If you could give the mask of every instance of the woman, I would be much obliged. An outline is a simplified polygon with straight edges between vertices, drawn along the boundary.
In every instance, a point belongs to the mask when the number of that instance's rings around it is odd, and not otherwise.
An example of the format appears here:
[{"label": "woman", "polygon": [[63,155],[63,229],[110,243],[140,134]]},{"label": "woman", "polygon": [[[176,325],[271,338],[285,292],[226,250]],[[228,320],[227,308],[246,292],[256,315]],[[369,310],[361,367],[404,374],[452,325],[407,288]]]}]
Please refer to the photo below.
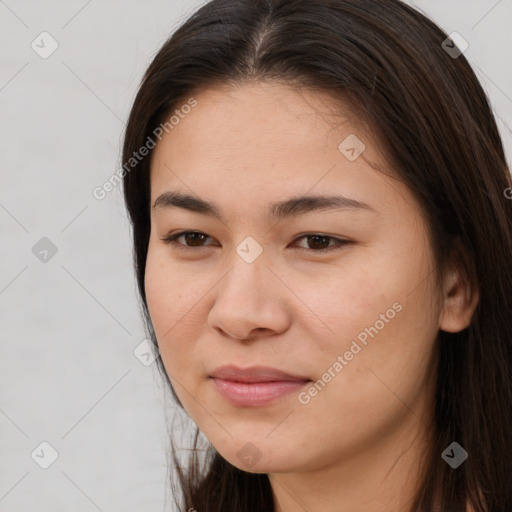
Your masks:
[{"label": "woman", "polygon": [[[198,427],[188,468],[183,471],[172,448],[181,488],[180,510],[217,511],[511,511],[512,327],[512,202],[507,197],[511,181],[500,137],[487,97],[456,43],[422,14],[396,0],[212,0],[188,19],[164,45],[148,68],[130,114],[123,150],[125,202],[132,222],[137,280],[149,333],[160,351],[159,366],[176,400]],[[197,444],[200,431],[208,441],[205,458]]]}]

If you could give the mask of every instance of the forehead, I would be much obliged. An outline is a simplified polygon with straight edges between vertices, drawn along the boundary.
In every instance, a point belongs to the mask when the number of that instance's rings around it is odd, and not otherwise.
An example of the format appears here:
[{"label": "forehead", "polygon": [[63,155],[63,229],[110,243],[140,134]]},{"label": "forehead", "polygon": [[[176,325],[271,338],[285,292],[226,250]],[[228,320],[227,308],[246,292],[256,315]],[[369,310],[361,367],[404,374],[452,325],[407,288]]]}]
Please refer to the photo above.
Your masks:
[{"label": "forehead", "polygon": [[[294,150],[313,150],[325,147],[339,140],[343,135],[352,133],[356,130],[352,123],[358,121],[347,105],[324,92],[305,89],[296,89],[280,83],[250,83],[244,85],[232,86],[225,85],[200,91],[193,95],[197,105],[172,128],[173,142],[177,145],[185,145],[199,141],[204,142],[199,148],[195,143],[195,150],[205,152],[210,149],[237,150],[269,147],[290,148]],[[180,103],[174,107],[180,110]]]},{"label": "forehead", "polygon": [[[327,93],[303,89],[298,91],[286,85],[273,83],[251,83],[240,86],[225,86],[203,90],[192,95],[197,105],[180,116],[179,121],[157,144],[151,159],[151,202],[169,189],[211,200],[219,204],[246,201],[264,205],[294,196],[302,196],[308,192],[320,194],[335,193],[369,204],[382,202],[385,207],[385,196],[396,202],[396,198],[389,197],[398,192],[404,199],[409,193],[399,185],[390,183],[378,145],[347,105]],[[356,139],[364,145],[364,150],[358,158],[351,159],[339,148]],[[181,107],[175,105],[174,112]]]}]

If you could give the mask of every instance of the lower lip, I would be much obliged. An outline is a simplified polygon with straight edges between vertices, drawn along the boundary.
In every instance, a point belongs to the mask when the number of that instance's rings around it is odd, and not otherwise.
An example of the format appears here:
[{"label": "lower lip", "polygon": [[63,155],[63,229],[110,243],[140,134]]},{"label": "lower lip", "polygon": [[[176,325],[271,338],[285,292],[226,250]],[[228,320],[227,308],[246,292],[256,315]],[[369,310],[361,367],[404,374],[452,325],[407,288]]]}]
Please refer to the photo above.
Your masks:
[{"label": "lower lip", "polygon": [[248,383],[226,380],[218,378],[212,378],[219,393],[233,405],[245,407],[250,406],[259,406],[266,405],[281,397],[298,390],[310,382],[308,381],[282,381],[266,382]]}]

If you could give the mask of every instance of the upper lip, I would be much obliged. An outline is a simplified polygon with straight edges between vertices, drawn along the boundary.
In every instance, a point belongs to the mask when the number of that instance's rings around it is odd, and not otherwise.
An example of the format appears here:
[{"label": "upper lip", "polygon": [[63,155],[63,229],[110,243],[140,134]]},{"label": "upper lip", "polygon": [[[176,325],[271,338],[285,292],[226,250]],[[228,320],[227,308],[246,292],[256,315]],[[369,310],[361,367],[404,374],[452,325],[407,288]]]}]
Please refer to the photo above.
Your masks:
[{"label": "upper lip", "polygon": [[250,383],[255,382],[288,381],[309,381],[310,379],[304,376],[294,375],[274,368],[262,366],[255,366],[242,369],[233,365],[226,365],[216,368],[210,375],[210,377],[219,378],[225,380]]}]

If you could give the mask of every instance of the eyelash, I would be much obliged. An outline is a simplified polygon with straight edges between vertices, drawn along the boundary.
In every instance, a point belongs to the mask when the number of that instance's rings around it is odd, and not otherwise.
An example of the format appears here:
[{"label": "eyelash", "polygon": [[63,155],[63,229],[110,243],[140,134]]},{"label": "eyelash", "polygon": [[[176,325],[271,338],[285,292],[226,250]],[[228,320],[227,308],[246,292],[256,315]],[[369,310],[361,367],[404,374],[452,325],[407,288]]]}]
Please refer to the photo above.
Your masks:
[{"label": "eyelash", "polygon": [[[310,252],[322,253],[326,253],[334,250],[338,250],[353,242],[341,239],[319,233],[308,233],[298,237],[293,241],[295,242],[304,238],[313,237],[319,237],[334,240],[337,244],[321,249],[311,249],[303,247],[299,247],[298,249]],[[208,246],[189,246],[176,242],[177,239],[184,235],[192,234],[206,235],[209,239],[210,237],[204,233],[197,231],[182,231],[160,239],[166,244],[171,245],[180,250],[199,249],[203,249]]]}]

